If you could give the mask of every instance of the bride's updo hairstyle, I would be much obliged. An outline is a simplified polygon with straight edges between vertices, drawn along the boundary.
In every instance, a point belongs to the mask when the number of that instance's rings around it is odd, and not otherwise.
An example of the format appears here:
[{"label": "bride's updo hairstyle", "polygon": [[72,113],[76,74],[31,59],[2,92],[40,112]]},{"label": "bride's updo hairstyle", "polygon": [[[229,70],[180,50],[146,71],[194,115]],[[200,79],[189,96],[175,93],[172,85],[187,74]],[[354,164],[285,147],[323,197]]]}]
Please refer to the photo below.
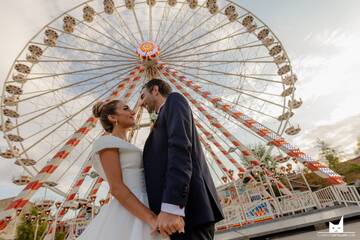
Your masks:
[{"label": "bride's updo hairstyle", "polygon": [[108,118],[109,115],[116,115],[117,104],[121,101],[119,100],[113,100],[109,102],[103,101],[98,102],[93,106],[92,111],[94,116],[100,119],[101,124],[105,130],[106,132],[111,133],[113,130],[114,126],[113,124]]}]

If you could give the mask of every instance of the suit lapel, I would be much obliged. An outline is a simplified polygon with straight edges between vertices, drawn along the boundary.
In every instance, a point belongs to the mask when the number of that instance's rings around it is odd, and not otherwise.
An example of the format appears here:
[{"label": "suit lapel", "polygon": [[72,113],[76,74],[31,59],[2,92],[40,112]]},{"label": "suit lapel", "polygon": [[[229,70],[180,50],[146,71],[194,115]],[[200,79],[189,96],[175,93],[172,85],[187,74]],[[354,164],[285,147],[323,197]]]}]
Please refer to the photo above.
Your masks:
[{"label": "suit lapel", "polygon": [[161,117],[163,117],[165,105],[165,102],[164,104],[161,108],[158,114],[158,116],[154,123],[153,127],[151,129],[148,137],[145,142],[144,147],[144,152],[145,152],[150,143],[151,139],[156,127],[156,125]]}]

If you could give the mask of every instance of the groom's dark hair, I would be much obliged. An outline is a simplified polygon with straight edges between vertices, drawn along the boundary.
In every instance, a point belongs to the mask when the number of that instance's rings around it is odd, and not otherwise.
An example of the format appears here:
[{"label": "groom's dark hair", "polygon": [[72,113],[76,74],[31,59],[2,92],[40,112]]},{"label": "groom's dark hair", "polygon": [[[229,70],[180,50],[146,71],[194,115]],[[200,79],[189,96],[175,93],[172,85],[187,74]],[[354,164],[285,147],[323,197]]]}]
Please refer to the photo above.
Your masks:
[{"label": "groom's dark hair", "polygon": [[162,96],[166,98],[172,91],[172,89],[170,85],[166,82],[160,79],[153,79],[149,81],[142,87],[145,88],[150,92],[153,90],[154,86],[158,86],[159,92]]}]

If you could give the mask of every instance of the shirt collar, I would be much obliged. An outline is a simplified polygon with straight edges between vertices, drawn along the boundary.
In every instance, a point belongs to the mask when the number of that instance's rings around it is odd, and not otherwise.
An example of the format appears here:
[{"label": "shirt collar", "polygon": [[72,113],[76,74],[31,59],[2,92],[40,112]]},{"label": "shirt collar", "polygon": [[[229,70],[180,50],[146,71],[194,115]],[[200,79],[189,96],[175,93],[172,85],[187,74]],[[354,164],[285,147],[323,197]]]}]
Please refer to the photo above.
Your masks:
[{"label": "shirt collar", "polygon": [[160,110],[161,110],[165,103],[165,100],[160,106],[157,112],[155,113],[158,114],[159,114]]}]

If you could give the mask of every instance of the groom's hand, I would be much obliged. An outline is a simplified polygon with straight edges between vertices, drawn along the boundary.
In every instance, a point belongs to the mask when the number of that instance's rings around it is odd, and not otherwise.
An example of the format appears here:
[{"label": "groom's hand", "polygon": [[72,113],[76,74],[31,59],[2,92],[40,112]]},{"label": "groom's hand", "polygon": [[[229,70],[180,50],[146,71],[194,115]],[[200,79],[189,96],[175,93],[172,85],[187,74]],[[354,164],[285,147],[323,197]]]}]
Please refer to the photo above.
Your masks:
[{"label": "groom's hand", "polygon": [[160,213],[157,218],[157,224],[156,224],[159,231],[162,236],[170,235],[176,232],[180,232],[178,233],[184,232],[185,223],[183,219],[183,217],[169,213],[164,212],[160,212]]}]

